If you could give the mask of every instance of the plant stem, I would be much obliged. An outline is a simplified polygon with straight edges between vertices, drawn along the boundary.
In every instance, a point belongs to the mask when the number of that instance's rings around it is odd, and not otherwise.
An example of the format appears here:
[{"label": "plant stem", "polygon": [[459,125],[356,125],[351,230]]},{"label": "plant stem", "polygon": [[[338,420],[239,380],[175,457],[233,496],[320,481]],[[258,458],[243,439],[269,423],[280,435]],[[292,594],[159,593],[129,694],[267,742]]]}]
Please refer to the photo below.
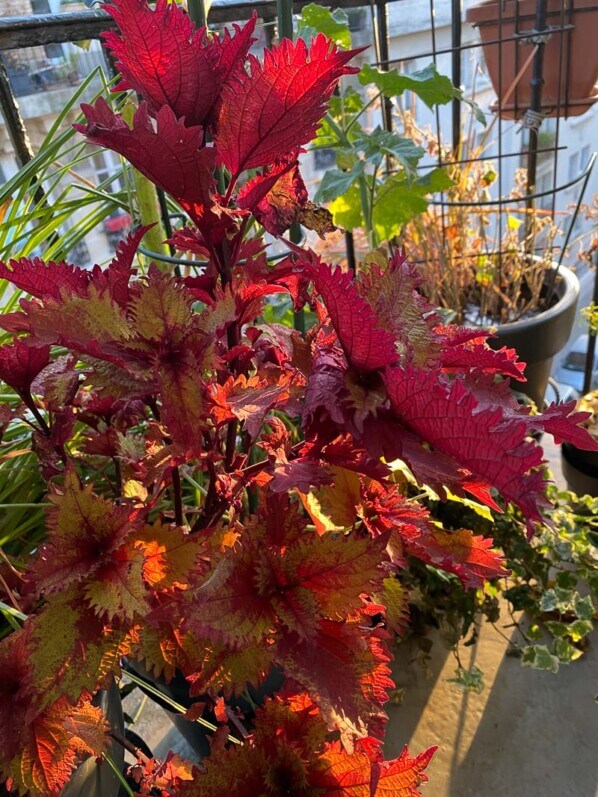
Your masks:
[{"label": "plant stem", "polygon": [[182,488],[180,474],[178,466],[174,466],[172,470],[172,488],[175,513],[175,521],[176,525],[181,527],[185,525],[185,520],[183,511]]},{"label": "plant stem", "polygon": [[43,433],[46,437],[50,437],[50,429],[46,421],[35,404],[30,393],[20,393],[21,398],[28,408],[32,413],[40,426]]},{"label": "plant stem", "polygon": [[364,106],[353,118],[347,127],[343,130],[345,137],[346,137],[350,131],[353,126],[355,125],[366,110],[379,100],[382,95],[382,92],[378,92],[371,100],[367,102]]},{"label": "plant stem", "polygon": [[[151,683],[127,669],[126,672],[126,677],[141,687],[170,705],[176,711],[182,714],[186,713],[185,707],[175,701]],[[217,732],[217,726],[201,717],[197,717],[194,721],[202,725],[213,732]],[[244,744],[243,742],[229,734],[227,738],[231,742],[238,745]]]},{"label": "plant stem", "polygon": [[143,753],[143,751],[127,739],[115,731],[113,730],[108,731],[108,735],[126,750],[132,754],[137,759],[144,763],[148,763],[150,759]]}]

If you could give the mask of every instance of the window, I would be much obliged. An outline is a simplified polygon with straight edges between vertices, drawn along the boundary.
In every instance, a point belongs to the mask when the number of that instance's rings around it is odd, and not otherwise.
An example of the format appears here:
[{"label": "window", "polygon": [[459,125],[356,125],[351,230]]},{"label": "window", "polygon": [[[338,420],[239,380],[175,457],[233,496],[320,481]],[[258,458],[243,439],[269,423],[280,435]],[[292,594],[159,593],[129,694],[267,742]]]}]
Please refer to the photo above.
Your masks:
[{"label": "window", "polygon": [[579,152],[575,152],[569,156],[568,169],[568,180],[569,182],[573,180],[578,176],[580,169],[580,156]]},{"label": "window", "polygon": [[98,185],[105,181],[109,181],[105,187],[117,192],[121,188],[121,180],[114,174],[119,168],[119,164],[117,158],[112,153],[99,151],[92,156],[92,161]]},{"label": "window", "polygon": [[314,149],[314,168],[317,170],[327,170],[334,167],[336,163],[336,157],[334,149],[329,148]]},{"label": "window", "polygon": [[580,154],[579,167],[582,171],[586,169],[588,165],[591,155],[591,149],[590,145],[585,145],[582,150]]},{"label": "window", "polygon": [[50,7],[49,0],[31,0],[32,15],[47,14],[51,13],[51,9]]}]

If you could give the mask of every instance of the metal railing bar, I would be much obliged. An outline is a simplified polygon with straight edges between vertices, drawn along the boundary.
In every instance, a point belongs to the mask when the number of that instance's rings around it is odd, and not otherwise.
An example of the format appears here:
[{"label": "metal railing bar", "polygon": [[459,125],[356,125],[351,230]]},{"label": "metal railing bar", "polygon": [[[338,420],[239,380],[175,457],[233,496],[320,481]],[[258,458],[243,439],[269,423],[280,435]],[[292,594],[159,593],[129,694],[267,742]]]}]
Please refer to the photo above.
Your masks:
[{"label": "metal railing bar", "polygon": [[[553,189],[551,188],[545,191],[519,197],[504,197],[499,199],[493,200],[473,202],[460,202],[436,200],[431,200],[430,204],[438,206],[453,207],[486,207],[511,204],[516,204],[548,196],[553,194]],[[591,158],[588,165],[584,171],[572,180],[557,187],[556,192],[563,191],[577,184],[582,181],[588,179],[597,156],[595,152]]]},{"label": "metal railing bar", "polygon": [[[457,50],[461,51],[466,50],[483,48],[493,45],[498,45],[529,38],[531,32],[526,32],[518,33],[505,37],[482,42],[481,40],[473,42],[465,42],[459,47],[450,47],[439,49],[436,52],[432,51],[422,53],[412,54],[398,58],[394,58],[389,61],[390,65],[412,60],[415,56],[418,59],[446,54],[452,54]],[[548,26],[547,30],[551,33],[567,32],[575,29],[575,25],[564,25],[562,26]],[[381,63],[373,64],[382,67]]]},{"label": "metal railing bar", "polygon": [[[99,10],[56,13],[31,16],[8,17],[0,19],[0,50],[9,50],[48,44],[99,38],[100,34],[117,26],[105,11]],[[250,3],[246,2],[222,3],[214,0],[209,13],[209,23],[215,25],[248,19],[254,10],[261,16],[271,19],[276,15],[276,0],[254,0]],[[324,0],[293,0],[293,13],[299,13],[305,5],[315,1],[319,4],[340,7],[341,3],[329,3]],[[342,8],[354,8],[367,6],[364,0],[343,0]],[[399,0],[380,0],[383,4],[397,2]]]}]

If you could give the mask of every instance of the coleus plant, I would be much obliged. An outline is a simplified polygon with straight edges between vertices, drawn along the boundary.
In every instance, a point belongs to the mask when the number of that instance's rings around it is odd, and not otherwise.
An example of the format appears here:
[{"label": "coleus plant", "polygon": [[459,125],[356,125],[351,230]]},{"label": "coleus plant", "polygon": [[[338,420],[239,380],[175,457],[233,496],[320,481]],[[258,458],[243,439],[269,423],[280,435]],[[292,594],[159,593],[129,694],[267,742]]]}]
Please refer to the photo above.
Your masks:
[{"label": "coleus plant", "polygon": [[[310,43],[283,41],[259,59],[249,53],[256,19],[219,37],[196,28],[183,10],[163,0],[152,11],[144,0],[115,0],[108,8],[120,30],[104,35],[122,75],[118,90],[133,90],[142,98],[131,126],[103,99],[82,108],[87,122],[76,126],[90,142],[116,151],[179,204],[190,221],[173,235],[173,246],[206,259],[200,275],[179,277],[154,265],[139,275],[133,265],[144,227],[129,235],[108,267],[85,270],[69,263],[26,258],[0,264],[0,276],[28,294],[18,311],[0,317],[14,341],[0,349],[0,376],[19,396],[22,404],[1,416],[3,426],[19,415],[32,427],[32,445],[48,484],[47,538],[8,597],[29,617],[0,644],[0,769],[9,789],[34,795],[57,795],[83,756],[102,757],[116,734],[91,698],[120,674],[123,656],[168,682],[178,671],[187,678],[191,693],[215,701],[219,723],[208,759],[195,767],[170,756],[163,762],[141,756],[131,772],[142,795],[417,795],[433,750],[384,762],[381,751],[390,678],[389,640],[407,621],[400,576],[408,553],[455,574],[471,587],[507,573],[490,540],[466,530],[445,531],[392,478],[391,462],[401,458],[419,483],[497,506],[498,495],[520,507],[532,532],[546,507],[541,449],[528,435],[543,431],[594,448],[571,403],[532,416],[512,398],[505,377],[522,381],[523,367],[512,350],[491,351],[481,331],[445,325],[417,291],[419,275],[398,251],[385,266],[370,265],[356,278],[323,262],[310,249],[288,243],[289,254],[271,266],[259,227],[278,237],[297,221],[324,234],[332,226],[327,212],[310,203],[298,167],[297,156],[314,135],[333,91],[354,57],[319,35]],[[223,702],[264,680],[274,667],[284,674],[284,686],[257,709],[250,730]],[[319,322],[305,334],[261,319],[268,295],[288,293],[297,311],[309,304]]]}]

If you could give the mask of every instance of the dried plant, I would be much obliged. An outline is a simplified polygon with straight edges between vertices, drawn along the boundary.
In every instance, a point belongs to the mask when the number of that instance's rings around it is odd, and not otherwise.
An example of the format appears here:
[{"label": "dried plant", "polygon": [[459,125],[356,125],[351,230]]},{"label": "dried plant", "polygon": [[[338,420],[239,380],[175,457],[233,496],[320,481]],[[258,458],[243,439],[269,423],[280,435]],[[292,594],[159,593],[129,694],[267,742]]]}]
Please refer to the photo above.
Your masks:
[{"label": "dried plant", "polygon": [[[409,258],[420,266],[424,279],[422,290],[430,301],[455,313],[458,321],[481,325],[508,323],[536,313],[553,301],[553,279],[547,280],[547,272],[551,269],[562,232],[552,212],[537,208],[528,208],[520,201],[526,192],[526,172],[522,169],[517,171],[514,186],[510,194],[513,204],[483,205],[491,201],[491,188],[497,181],[497,173],[493,162],[483,158],[484,143],[476,147],[467,147],[467,162],[446,167],[454,185],[446,191],[442,204],[431,204],[428,209],[405,225],[403,236]],[[420,131],[413,124],[411,132],[432,155],[438,149],[432,133]],[[444,161],[452,159],[450,152],[442,152]]]}]

